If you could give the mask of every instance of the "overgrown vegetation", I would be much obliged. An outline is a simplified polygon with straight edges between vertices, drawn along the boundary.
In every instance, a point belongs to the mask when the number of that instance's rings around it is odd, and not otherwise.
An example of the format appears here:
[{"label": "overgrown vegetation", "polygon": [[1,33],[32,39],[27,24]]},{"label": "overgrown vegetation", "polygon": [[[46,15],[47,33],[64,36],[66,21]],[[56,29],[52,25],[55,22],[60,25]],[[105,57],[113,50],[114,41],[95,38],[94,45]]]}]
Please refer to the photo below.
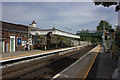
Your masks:
[{"label": "overgrown vegetation", "polygon": [[101,20],[98,26],[97,27],[97,31],[103,31],[103,27],[105,27],[105,30],[108,32],[111,27],[112,29],[112,25],[106,21],[105,20]]}]

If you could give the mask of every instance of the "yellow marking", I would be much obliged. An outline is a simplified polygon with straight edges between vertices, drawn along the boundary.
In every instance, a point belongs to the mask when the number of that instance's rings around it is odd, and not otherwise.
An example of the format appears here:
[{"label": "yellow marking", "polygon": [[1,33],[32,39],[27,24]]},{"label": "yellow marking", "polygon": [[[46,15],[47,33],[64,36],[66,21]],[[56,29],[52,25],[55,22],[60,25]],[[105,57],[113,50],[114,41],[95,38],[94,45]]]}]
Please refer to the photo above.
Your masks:
[{"label": "yellow marking", "polygon": [[97,54],[95,56],[93,61],[88,70],[83,79],[84,80],[85,80],[93,64],[95,60],[100,49],[100,46],[98,46]]},{"label": "yellow marking", "polygon": [[[37,54],[48,52],[60,50],[68,49],[70,48],[63,48],[61,49],[50,50],[48,51],[43,51],[35,53],[26,54],[15,56],[8,57],[2,58],[0,58],[0,60],[8,59],[13,58],[21,57],[26,56]],[[79,46],[75,46],[77,47],[81,47]],[[75,47],[71,47],[71,48],[75,48]]]}]

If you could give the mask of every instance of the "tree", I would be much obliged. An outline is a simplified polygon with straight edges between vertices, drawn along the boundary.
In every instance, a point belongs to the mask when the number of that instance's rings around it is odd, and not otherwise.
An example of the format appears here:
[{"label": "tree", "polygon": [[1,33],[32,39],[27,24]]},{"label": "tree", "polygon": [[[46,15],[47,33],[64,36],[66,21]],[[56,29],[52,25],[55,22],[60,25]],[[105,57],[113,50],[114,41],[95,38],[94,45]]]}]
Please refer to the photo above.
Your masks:
[{"label": "tree", "polygon": [[84,32],[84,29],[81,30]]},{"label": "tree", "polygon": [[89,32],[88,28],[87,30],[81,29],[83,30],[79,33],[88,33]]},{"label": "tree", "polygon": [[86,32],[88,33],[89,31],[87,28]]},{"label": "tree", "polygon": [[97,27],[97,31],[99,31],[103,30],[104,25],[105,26],[105,30],[108,31],[109,31],[110,28],[112,28],[112,25],[107,22],[108,21],[103,20],[102,19]]},{"label": "tree", "polygon": [[118,0],[114,0],[114,2],[109,2],[111,1],[107,2],[109,0],[94,0],[95,5],[101,5],[105,7],[110,7],[108,6],[116,5],[115,8],[115,10],[116,12],[120,10],[120,1],[118,4]]}]

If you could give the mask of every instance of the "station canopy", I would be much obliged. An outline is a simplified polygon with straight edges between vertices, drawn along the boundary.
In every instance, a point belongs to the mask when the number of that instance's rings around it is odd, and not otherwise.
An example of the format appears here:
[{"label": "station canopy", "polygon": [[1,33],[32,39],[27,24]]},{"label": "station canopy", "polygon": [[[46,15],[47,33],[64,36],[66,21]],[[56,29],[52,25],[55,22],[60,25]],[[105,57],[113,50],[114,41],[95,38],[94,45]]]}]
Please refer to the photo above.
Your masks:
[{"label": "station canopy", "polygon": [[46,35],[50,32],[55,35],[63,36],[73,38],[79,39],[81,37],[78,35],[70,33],[60,30],[54,28],[52,29],[43,29],[37,28],[33,28],[31,31],[32,36],[33,35],[37,35],[35,34],[40,35]]}]

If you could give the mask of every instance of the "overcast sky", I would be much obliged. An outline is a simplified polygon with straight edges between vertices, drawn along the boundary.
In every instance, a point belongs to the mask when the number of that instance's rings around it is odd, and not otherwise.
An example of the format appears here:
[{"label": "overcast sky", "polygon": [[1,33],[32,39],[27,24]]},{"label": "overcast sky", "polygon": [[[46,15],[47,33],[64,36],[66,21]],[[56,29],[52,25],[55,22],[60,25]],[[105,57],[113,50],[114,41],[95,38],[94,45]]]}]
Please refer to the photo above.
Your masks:
[{"label": "overcast sky", "polygon": [[[37,27],[44,29],[52,28],[53,26],[58,29],[69,32],[74,33],[83,29],[96,30],[96,27],[100,21],[101,20],[105,20],[112,24],[113,25],[118,23],[118,16],[117,12],[115,12],[114,6],[112,6],[108,8],[106,8],[102,6],[95,6],[94,3],[90,2],[3,2],[2,5],[2,20],[8,22],[12,22],[12,23],[28,25],[31,24],[32,21],[35,20],[37,24]],[[72,30],[67,30],[70,29]]]}]

